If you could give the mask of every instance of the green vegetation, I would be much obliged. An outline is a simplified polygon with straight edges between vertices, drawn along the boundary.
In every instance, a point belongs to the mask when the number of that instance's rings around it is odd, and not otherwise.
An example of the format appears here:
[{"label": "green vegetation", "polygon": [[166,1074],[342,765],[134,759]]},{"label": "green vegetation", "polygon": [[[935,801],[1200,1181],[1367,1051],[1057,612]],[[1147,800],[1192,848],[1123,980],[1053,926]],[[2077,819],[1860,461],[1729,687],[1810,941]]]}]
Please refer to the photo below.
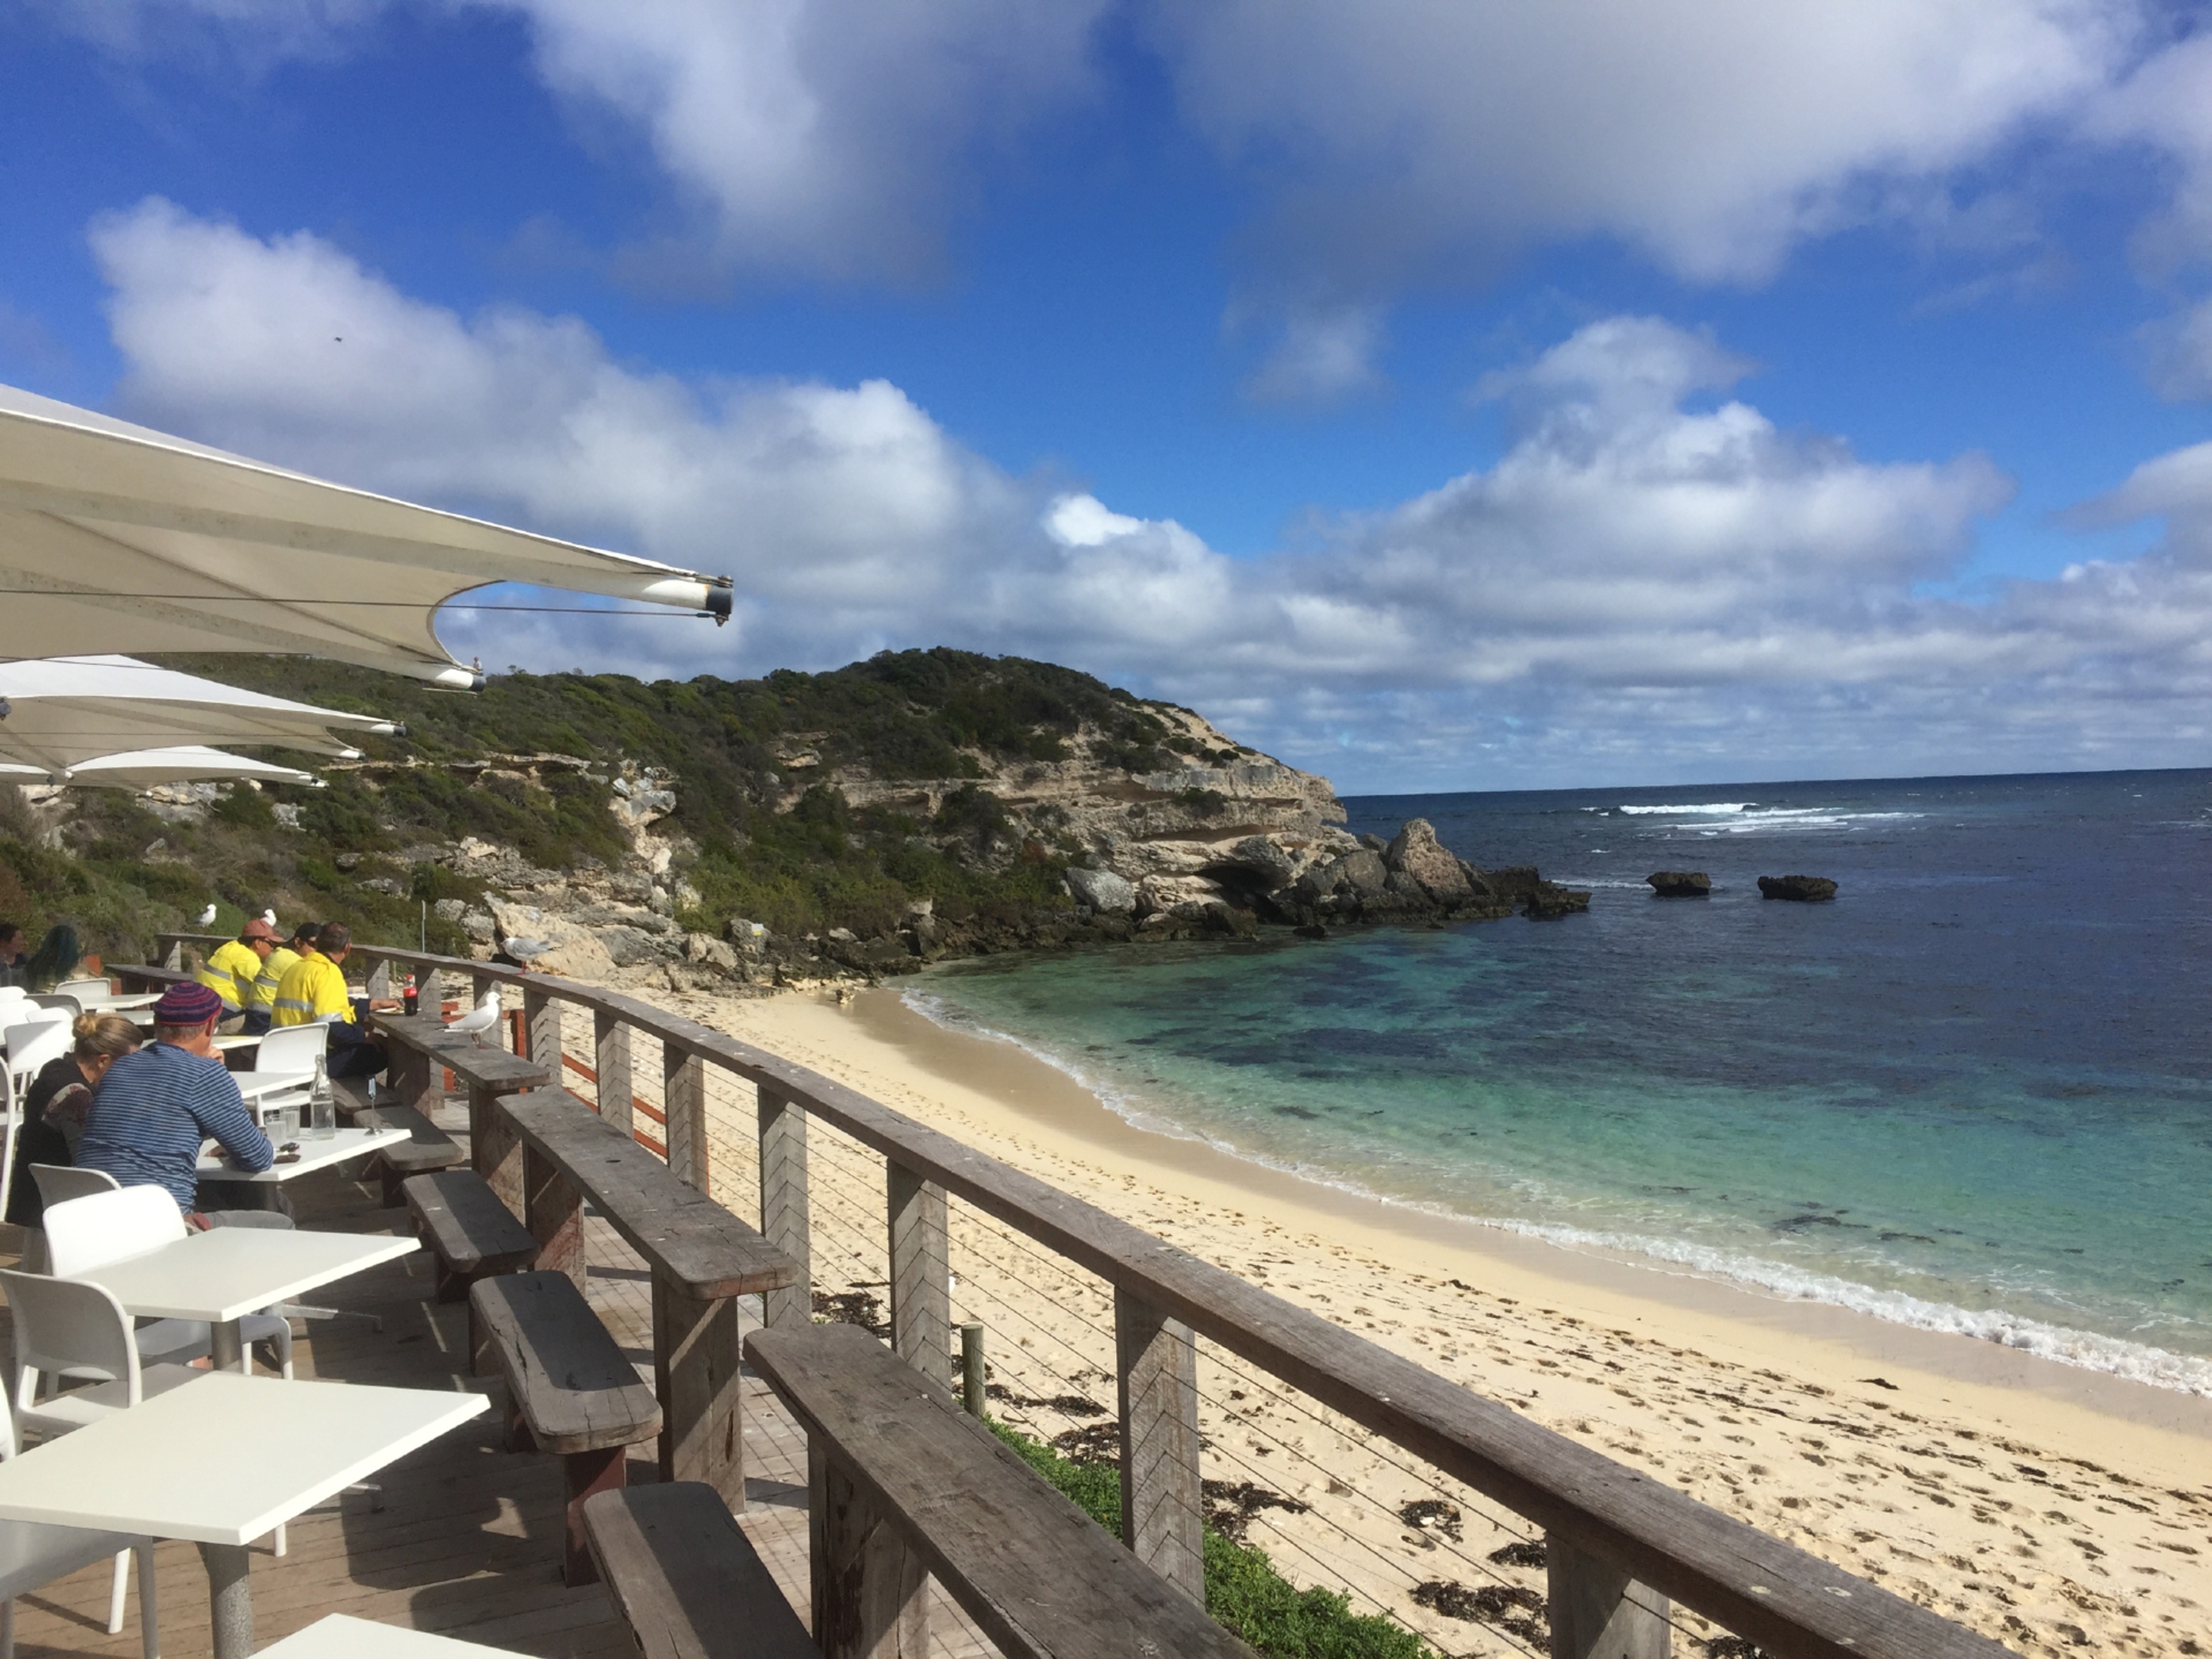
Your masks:
[{"label": "green vegetation", "polygon": [[[1284,1659],[1429,1659],[1430,1650],[1416,1634],[1383,1617],[1353,1613],[1345,1595],[1318,1588],[1299,1590],[1278,1571],[1262,1551],[1230,1540],[1209,1526],[1204,1539],[1206,1608],[1214,1618],[1261,1652]],[[1109,1464],[1079,1462],[994,1419],[986,1419],[994,1433],[1103,1528],[1118,1537],[1121,1528],[1120,1471]]]},{"label": "green vegetation", "polygon": [[[670,775],[678,802],[671,823],[700,849],[684,875],[701,896],[680,920],[710,933],[739,915],[793,934],[848,926],[866,938],[895,921],[911,899],[932,897],[947,919],[1001,919],[1067,906],[1059,879],[1073,846],[1016,820],[981,781],[988,767],[1065,759],[1080,733],[1095,757],[1141,771],[1198,750],[1152,705],[1085,675],[1049,664],[939,649],[888,653],[825,674],[780,672],[757,680],[641,681],[618,675],[503,673],[473,696],[343,665],[235,655],[163,658],[164,663],[228,684],[404,722],[407,737],[360,740],[373,768],[334,771],[316,756],[278,757],[323,774],[328,788],[236,788],[197,823],[165,822],[125,792],[84,790],[62,855],[45,851],[14,792],[0,787],[0,915],[33,927],[64,918],[113,960],[137,954],[217,897],[221,928],[273,904],[286,921],[306,915],[348,921],[368,942],[414,941],[425,901],[477,895],[447,872],[406,859],[409,848],[472,836],[514,848],[532,865],[556,869],[611,863],[625,850],[605,774],[627,762]],[[834,789],[817,785],[785,809],[793,783],[844,766],[892,780],[960,782],[927,820],[887,810],[856,811]],[[494,754],[572,756],[591,769],[540,768],[536,777],[468,767]],[[465,955],[465,936],[431,913],[430,947]]]}]

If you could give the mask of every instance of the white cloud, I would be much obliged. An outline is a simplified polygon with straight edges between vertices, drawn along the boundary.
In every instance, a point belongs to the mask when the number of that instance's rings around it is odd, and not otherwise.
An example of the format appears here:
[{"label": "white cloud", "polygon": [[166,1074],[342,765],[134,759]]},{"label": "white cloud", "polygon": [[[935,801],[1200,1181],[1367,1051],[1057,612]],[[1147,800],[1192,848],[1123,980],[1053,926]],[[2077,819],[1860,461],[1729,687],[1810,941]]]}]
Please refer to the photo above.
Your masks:
[{"label": "white cloud", "polygon": [[[1960,176],[2037,126],[2069,124],[2127,64],[2140,27],[2131,0],[1561,0],[1542,5],[1457,5],[1396,0],[1347,7],[1317,0],[1226,0],[1212,6],[1157,6],[1152,29],[1174,70],[1185,118],[1273,201],[1265,223],[1248,241],[1248,304],[1272,299],[1284,309],[1289,351],[1319,292],[1342,309],[1376,304],[1411,282],[1480,280],[1528,246],[1613,238],[1693,283],[1759,283],[1771,276],[1797,243],[1847,226],[1891,221],[1923,237],[1988,239],[1993,214],[1953,199]],[[2008,246],[2023,234],[2015,210],[2000,213]]]},{"label": "white cloud", "polygon": [[842,278],[911,278],[936,261],[942,227],[961,204],[964,166],[974,146],[1010,141],[1029,120],[1087,97],[1086,40],[1105,0],[874,0],[864,15],[806,0],[471,0],[527,17],[542,76],[560,94],[605,105],[645,131],[662,166],[706,209],[713,258],[725,267],[793,270]]},{"label": "white cloud", "polygon": [[[864,14],[813,0],[415,0],[423,11],[499,11],[524,20],[543,82],[594,116],[610,112],[640,132],[676,189],[681,209],[673,229],[623,254],[616,269],[650,284],[741,271],[899,283],[928,275],[941,258],[943,233],[970,201],[975,166],[993,149],[1008,152],[1032,122],[1091,99],[1088,38],[1108,0],[871,0]],[[64,27],[125,58],[167,55],[216,67],[224,53],[257,75],[286,57],[330,57],[349,48],[397,0],[34,0]]]},{"label": "white cloud", "polygon": [[1604,234],[1642,247],[1664,266],[1695,281],[1757,282],[1771,275],[1796,240],[1876,210],[1863,183],[1934,177],[1983,157],[2036,117],[2067,112],[2112,72],[2134,33],[2130,8],[2075,0],[1870,0],[1849,7],[1778,0],[1577,1],[1534,7],[1381,3],[1349,9],[1305,0],[1231,0],[1215,7],[1165,9],[1157,25],[1176,64],[1187,117],[1230,155],[1293,182],[1279,234],[1361,287],[1367,272],[1468,241],[1481,248]]},{"label": "white cloud", "polygon": [[2212,445],[2153,461],[2085,514],[2085,524],[2163,519],[2162,546],[2127,563],[2083,562],[2058,581],[2013,583],[1988,605],[1925,597],[1971,551],[1976,520],[2004,503],[2011,485],[1984,458],[1874,465],[1834,438],[1783,432],[1732,391],[1748,367],[1711,339],[1650,318],[1597,322],[1484,388],[1508,408],[1511,442],[1502,459],[1384,512],[1335,520],[1307,550],[1232,561],[1172,520],[1142,520],[1058,483],[1014,477],[963,447],[890,384],[684,380],[620,364],[581,323],[509,309],[465,318],[412,299],[309,234],[264,241],[154,200],[94,228],[133,416],[345,481],[485,512],[737,577],[739,628],[484,615],[465,622],[458,643],[489,661],[685,674],[830,665],[884,646],[949,644],[1062,659],[1192,704],[1348,783],[1487,784],[2191,762],[2212,741]]},{"label": "white cloud", "polygon": [[1291,309],[1281,322],[1279,338],[1246,385],[1249,396],[1261,403],[1328,404],[1380,388],[1383,380],[1374,362],[1384,340],[1380,308],[1371,305]]}]

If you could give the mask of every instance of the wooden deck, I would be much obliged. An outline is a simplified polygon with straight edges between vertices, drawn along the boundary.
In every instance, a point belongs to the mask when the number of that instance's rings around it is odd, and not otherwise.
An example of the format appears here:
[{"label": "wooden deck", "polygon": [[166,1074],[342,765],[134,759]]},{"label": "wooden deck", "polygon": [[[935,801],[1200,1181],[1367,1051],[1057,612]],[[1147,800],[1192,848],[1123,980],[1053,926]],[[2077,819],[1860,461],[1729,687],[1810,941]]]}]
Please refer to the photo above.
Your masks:
[{"label": "wooden deck", "polygon": [[[553,1659],[624,1659],[635,1650],[598,1585],[571,1589],[561,1583],[562,1504],[559,1459],[502,1449],[496,1409],[386,1468],[380,1511],[366,1494],[352,1493],[292,1522],[284,1558],[258,1546],[252,1565],[257,1644],[264,1645],[335,1612]],[[316,1292],[318,1304],[380,1316],[380,1334],[357,1320],[308,1322],[294,1352],[297,1376],[393,1386],[499,1392],[498,1382],[467,1375],[465,1305],[434,1303],[431,1258],[419,1253]],[[804,1620],[809,1614],[805,1440],[765,1386],[748,1374],[744,1389],[748,1510],[739,1519]],[[108,1654],[134,1659],[140,1650],[134,1597],[123,1633],[110,1638],[104,1628],[110,1570],[104,1565],[58,1582],[17,1601],[18,1655]],[[644,1377],[651,1379],[650,1277],[629,1247],[602,1222],[587,1215],[591,1301]],[[187,1659],[210,1653],[205,1575],[193,1545],[171,1541],[158,1549],[163,1655]],[[374,1190],[326,1172],[294,1183],[300,1224],[319,1230],[389,1233],[409,1225],[408,1212],[380,1208]],[[933,1620],[933,1650],[951,1659],[995,1654],[963,1614],[939,1595]],[[653,1443],[634,1449],[628,1477],[639,1484],[656,1479]]]}]

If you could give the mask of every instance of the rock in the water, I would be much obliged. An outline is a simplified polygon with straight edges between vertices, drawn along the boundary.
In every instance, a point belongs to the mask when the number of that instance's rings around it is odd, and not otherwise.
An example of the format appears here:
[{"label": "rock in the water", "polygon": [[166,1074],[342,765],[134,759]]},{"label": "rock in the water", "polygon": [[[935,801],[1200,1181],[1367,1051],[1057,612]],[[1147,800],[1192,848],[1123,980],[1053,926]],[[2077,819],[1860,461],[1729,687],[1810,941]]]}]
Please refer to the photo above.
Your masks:
[{"label": "rock in the water", "polygon": [[1131,882],[1111,872],[1073,866],[1066,871],[1066,880],[1075,900],[1100,913],[1124,915],[1134,910],[1138,890]]},{"label": "rock in the water", "polygon": [[1800,874],[1778,877],[1759,877],[1757,884],[1764,898],[1808,902],[1831,901],[1837,896],[1838,885],[1833,879]]},{"label": "rock in the water", "polygon": [[1647,881],[1658,897],[1708,896],[1711,890],[1711,881],[1707,873],[1699,872],[1658,872],[1647,877]]},{"label": "rock in the water", "polygon": [[1547,880],[1538,883],[1523,901],[1522,912],[1530,919],[1541,920],[1557,919],[1588,909],[1591,896],[1589,890],[1565,889]]},{"label": "rock in the water", "polygon": [[1394,871],[1412,878],[1439,904],[1449,904],[1469,896],[1470,884],[1459,860],[1439,845],[1430,821],[1418,817],[1407,821],[1385,850],[1384,861]]}]

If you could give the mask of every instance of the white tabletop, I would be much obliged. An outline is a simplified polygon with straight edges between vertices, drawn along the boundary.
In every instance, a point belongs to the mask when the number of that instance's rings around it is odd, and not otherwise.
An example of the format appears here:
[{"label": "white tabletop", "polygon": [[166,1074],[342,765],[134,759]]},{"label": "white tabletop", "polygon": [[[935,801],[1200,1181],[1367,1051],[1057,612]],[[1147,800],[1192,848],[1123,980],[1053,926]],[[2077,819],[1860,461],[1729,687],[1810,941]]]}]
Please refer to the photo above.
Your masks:
[{"label": "white tabletop", "polygon": [[213,1038],[214,1046],[221,1053],[235,1049],[258,1045],[262,1040],[261,1034],[241,1033],[219,1034]]},{"label": "white tabletop", "polygon": [[128,1313],[137,1316],[228,1322],[420,1249],[415,1237],[223,1226],[192,1235],[147,1254],[69,1276],[108,1288]]},{"label": "white tabletop", "polygon": [[257,1659],[484,1659],[488,1656],[513,1659],[509,1651],[401,1626],[373,1622],[343,1614],[331,1614],[282,1640],[257,1649]]},{"label": "white tabletop", "polygon": [[67,994],[77,997],[83,1012],[124,1012],[149,1008],[158,1002],[162,993],[154,993],[122,994]]},{"label": "white tabletop", "polygon": [[104,1418],[0,1464],[0,1517],[232,1546],[245,1545],[487,1408],[483,1394],[251,1377],[212,1371],[183,1386]]},{"label": "white tabletop", "polygon": [[313,1072],[291,1071],[267,1072],[252,1070],[234,1072],[229,1074],[244,1100],[251,1103],[267,1095],[308,1086],[313,1083]]},{"label": "white tabletop", "polygon": [[269,1170],[253,1173],[240,1172],[221,1151],[203,1153],[195,1168],[199,1179],[262,1183],[279,1183],[410,1139],[411,1132],[406,1128],[353,1127],[337,1129],[329,1138],[311,1138],[304,1133],[298,1137],[299,1157],[296,1161],[276,1163]]}]

